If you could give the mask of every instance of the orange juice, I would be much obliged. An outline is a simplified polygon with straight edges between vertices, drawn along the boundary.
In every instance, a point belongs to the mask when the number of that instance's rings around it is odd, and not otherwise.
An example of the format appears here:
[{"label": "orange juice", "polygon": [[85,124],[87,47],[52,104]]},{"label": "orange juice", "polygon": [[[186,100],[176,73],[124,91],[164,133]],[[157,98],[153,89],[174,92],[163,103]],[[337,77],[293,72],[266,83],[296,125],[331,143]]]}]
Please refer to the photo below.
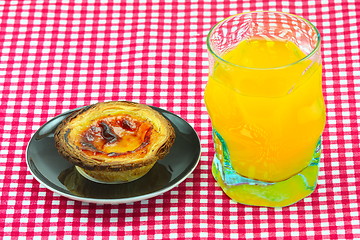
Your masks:
[{"label": "orange juice", "polygon": [[[320,150],[319,140],[325,124],[325,107],[321,87],[322,66],[319,62],[310,60],[293,42],[257,38],[244,40],[233,49],[221,56],[221,60],[217,61],[213,64],[205,91],[205,103],[213,125],[216,155],[213,167],[213,173],[219,184],[228,195],[233,199],[244,204],[266,206],[285,206],[295,202],[310,194],[314,190],[316,183]],[[253,183],[247,184],[237,182],[232,179],[224,180],[223,168],[228,168],[235,174],[235,178],[242,178]]]}]

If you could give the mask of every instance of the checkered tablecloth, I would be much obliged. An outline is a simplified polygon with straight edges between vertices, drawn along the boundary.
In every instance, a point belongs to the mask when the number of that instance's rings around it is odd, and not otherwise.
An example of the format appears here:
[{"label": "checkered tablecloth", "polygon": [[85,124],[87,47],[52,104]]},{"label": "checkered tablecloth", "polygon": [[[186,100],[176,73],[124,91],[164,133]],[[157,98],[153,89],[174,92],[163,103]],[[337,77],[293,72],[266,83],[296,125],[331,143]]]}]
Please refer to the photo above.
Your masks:
[{"label": "checkered tablecloth", "polygon": [[[280,239],[360,239],[360,185],[360,148],[359,143],[360,117],[360,67],[359,62],[360,6],[357,0],[314,1],[190,0],[134,0],[130,1],[98,0],[0,0],[0,199],[0,238],[9,239],[17,238],[38,239],[43,237],[75,239],[132,239],[207,238],[226,239],[257,239],[261,238]],[[202,99],[208,68],[205,38],[210,28],[219,20],[237,13],[256,10],[271,10],[289,12],[305,17],[317,26],[322,36],[324,72],[324,91],[327,107],[327,127],[323,136],[323,154],[318,188],[312,195],[292,206],[283,208],[250,207],[235,203],[224,195],[213,179],[210,169],[214,152],[209,118]],[[38,128],[51,118],[67,110],[97,102],[109,100],[125,100],[139,102],[163,108],[180,116],[192,125],[201,139],[202,153],[199,165],[187,179],[172,190],[154,198],[127,204],[103,205],[73,201],[52,192],[37,182],[27,169],[25,154],[27,143]]]}]

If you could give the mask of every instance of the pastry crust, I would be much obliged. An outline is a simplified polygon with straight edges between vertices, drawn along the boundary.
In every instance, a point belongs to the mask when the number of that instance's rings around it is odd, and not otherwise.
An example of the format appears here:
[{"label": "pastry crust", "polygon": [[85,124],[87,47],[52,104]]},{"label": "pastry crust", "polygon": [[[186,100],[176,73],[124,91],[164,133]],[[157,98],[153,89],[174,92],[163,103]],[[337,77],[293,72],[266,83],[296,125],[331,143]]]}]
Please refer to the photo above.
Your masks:
[{"label": "pastry crust", "polygon": [[131,102],[121,101],[113,101],[109,102],[103,102],[88,106],[73,113],[65,119],[62,122],[56,129],[54,137],[57,148],[60,154],[68,160],[81,168],[90,176],[105,182],[122,181],[126,182],[134,180],[146,174],[157,161],[168,154],[175,138],[175,132],[170,122],[166,119],[158,112],[146,105]]}]

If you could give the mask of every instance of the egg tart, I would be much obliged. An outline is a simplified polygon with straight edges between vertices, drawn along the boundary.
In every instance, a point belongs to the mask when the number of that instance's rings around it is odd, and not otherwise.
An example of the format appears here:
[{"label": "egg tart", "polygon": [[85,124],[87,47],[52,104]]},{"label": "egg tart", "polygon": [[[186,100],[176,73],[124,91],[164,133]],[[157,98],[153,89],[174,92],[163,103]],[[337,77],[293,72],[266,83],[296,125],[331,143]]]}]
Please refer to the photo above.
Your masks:
[{"label": "egg tart", "polygon": [[76,111],[63,120],[54,133],[54,140],[59,153],[69,161],[76,165],[80,172],[85,174],[98,181],[107,183],[128,182],[135,180],[145,175],[154,165],[158,160],[164,158],[169,152],[175,138],[175,132],[170,122],[157,111],[146,105],[131,102],[121,101],[113,101],[109,102],[103,102],[88,106]]}]

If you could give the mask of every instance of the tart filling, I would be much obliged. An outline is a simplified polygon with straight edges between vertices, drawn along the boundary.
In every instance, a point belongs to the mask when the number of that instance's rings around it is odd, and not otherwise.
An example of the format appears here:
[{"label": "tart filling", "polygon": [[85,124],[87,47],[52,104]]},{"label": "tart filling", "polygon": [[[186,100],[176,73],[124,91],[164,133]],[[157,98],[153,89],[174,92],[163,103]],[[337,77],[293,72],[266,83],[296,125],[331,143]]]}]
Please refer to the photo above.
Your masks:
[{"label": "tart filling", "polygon": [[134,153],[140,151],[146,147],[150,142],[152,131],[152,127],[150,123],[132,118],[127,115],[120,115],[116,116],[110,116],[93,122],[91,126],[80,134],[78,145],[81,150],[89,156],[98,155],[96,156],[105,155],[109,157],[116,157]]}]

